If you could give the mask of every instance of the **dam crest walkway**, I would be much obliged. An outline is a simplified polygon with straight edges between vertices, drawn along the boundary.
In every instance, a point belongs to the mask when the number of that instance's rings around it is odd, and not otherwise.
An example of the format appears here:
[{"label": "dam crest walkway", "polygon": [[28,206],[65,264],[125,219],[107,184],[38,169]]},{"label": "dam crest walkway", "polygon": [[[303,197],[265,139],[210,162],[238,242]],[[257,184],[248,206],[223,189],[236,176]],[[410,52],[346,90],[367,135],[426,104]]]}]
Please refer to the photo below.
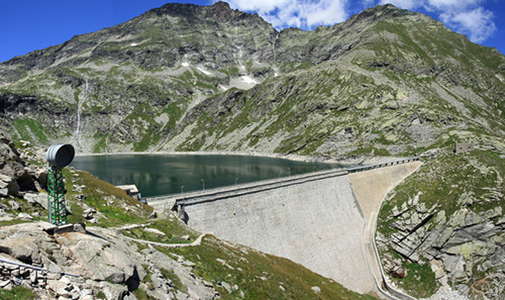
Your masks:
[{"label": "dam crest walkway", "polygon": [[167,209],[179,209],[185,206],[194,205],[207,202],[217,201],[223,199],[275,189],[283,188],[289,186],[339,176],[344,176],[353,173],[362,172],[370,170],[408,163],[421,160],[419,157],[411,157],[398,160],[376,164],[367,165],[350,168],[339,168],[328,170],[315,172],[292,176],[259,181],[217,188],[178,194],[163,195],[152,197],[146,197],[142,199],[149,205],[159,211]]}]

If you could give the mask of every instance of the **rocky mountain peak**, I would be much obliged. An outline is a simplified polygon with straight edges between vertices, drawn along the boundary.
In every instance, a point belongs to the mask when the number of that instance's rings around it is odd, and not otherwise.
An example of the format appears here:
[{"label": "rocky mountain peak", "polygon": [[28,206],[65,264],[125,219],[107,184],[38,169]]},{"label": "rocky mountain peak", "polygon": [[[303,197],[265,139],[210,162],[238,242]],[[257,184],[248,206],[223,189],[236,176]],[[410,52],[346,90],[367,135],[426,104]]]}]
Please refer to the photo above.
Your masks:
[{"label": "rocky mountain peak", "polygon": [[241,11],[232,9],[228,3],[221,1],[219,1],[210,6],[202,6],[191,4],[169,3],[159,8],[152,9],[150,12],[159,16],[164,15],[169,15],[177,17],[184,17],[194,19],[212,19],[223,22],[232,20],[236,18],[253,17],[259,18],[254,14],[250,14],[242,12]]},{"label": "rocky mountain peak", "polygon": [[151,10],[146,13],[149,14],[151,13],[160,16],[165,15],[180,16],[184,16],[189,17],[196,14],[202,7],[197,5],[192,4],[172,3],[168,3],[158,8],[151,9]]},{"label": "rocky mountain peak", "polygon": [[211,6],[207,7],[207,8],[209,12],[209,17],[211,17],[215,18],[220,21],[226,21],[231,20],[238,17],[243,17],[254,16],[237,10],[232,9],[228,3],[222,1],[218,1],[220,2],[217,2]]},{"label": "rocky mountain peak", "polygon": [[418,15],[420,14],[407,10],[401,9],[391,4],[387,4],[383,5],[379,5],[368,9],[360,13],[353,16],[348,22],[353,23],[360,21],[364,21],[365,20],[371,22],[375,22],[381,20],[385,20],[393,18],[411,15]]},{"label": "rocky mountain peak", "polygon": [[215,3],[210,7],[213,7],[220,10],[231,10],[231,9],[230,5],[227,2],[219,1]]}]

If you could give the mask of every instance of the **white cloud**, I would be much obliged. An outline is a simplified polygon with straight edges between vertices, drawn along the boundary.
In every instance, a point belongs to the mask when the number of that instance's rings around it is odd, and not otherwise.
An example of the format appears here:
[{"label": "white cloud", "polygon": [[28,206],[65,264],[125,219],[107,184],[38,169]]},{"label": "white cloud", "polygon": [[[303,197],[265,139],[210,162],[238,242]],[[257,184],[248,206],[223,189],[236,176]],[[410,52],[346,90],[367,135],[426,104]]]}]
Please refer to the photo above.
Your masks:
[{"label": "white cloud", "polygon": [[466,11],[451,13],[443,13],[440,17],[442,21],[450,27],[457,31],[467,35],[471,41],[479,43],[484,41],[492,35],[496,29],[493,19],[494,16],[492,12],[482,8],[482,6],[474,9]]},{"label": "white cloud", "polygon": [[378,4],[385,4],[389,3],[401,8],[429,12],[437,17],[451,29],[466,35],[474,42],[482,42],[491,36],[497,28],[493,21],[494,16],[492,12],[484,8],[485,2],[490,0],[225,0],[234,8],[244,11],[253,11],[257,13],[277,28],[292,27],[310,28],[320,25],[331,25],[346,20],[349,15],[348,10],[353,4],[368,7]]},{"label": "white cloud", "polygon": [[437,9],[456,9],[460,10],[465,9],[472,6],[480,5],[482,1],[483,0],[427,0],[426,2],[427,6]]},{"label": "white cloud", "polygon": [[240,10],[257,11],[261,13],[267,13],[277,8],[286,6],[291,1],[287,0],[233,0],[231,1],[227,1],[232,7],[240,9]]},{"label": "white cloud", "polygon": [[[428,11],[436,16],[447,26],[453,30],[466,35],[471,41],[479,43],[484,41],[492,35],[496,29],[496,24],[493,22],[494,14],[490,11],[482,7],[487,0],[375,0],[375,3],[382,4],[389,3],[401,8],[412,10]],[[362,0],[363,3],[370,3],[371,0]]]},{"label": "white cloud", "polygon": [[306,28],[321,25],[329,25],[344,21],[348,16],[346,9],[346,0],[228,0],[227,2],[234,8],[249,11],[254,11],[278,28],[283,27],[292,26]]}]

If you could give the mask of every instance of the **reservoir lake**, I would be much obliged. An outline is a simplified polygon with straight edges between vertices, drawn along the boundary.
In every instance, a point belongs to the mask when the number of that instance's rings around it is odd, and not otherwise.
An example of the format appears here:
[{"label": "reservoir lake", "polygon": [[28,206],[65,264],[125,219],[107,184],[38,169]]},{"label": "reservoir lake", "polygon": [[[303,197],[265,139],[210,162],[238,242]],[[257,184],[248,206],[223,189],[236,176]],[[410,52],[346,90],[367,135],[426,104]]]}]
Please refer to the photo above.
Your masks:
[{"label": "reservoir lake", "polygon": [[185,154],[177,155],[151,154],[116,154],[112,155],[82,156],[76,157],[71,165],[77,169],[88,171],[97,177],[116,185],[135,184],[139,189],[143,197],[148,197],[209,189],[232,185],[301,174],[333,168],[342,167],[342,165],[312,162],[305,162],[276,158],[236,155],[189,155]]}]

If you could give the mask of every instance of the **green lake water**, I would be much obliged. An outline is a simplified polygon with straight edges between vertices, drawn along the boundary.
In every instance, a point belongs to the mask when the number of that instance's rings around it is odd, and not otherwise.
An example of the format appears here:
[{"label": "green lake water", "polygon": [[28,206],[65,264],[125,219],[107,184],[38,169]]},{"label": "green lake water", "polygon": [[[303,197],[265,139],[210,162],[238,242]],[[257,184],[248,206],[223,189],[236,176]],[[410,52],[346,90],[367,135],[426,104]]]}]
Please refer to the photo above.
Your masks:
[{"label": "green lake water", "polygon": [[115,185],[134,184],[139,188],[143,197],[171,194],[214,188],[255,181],[276,178],[334,168],[339,166],[332,164],[301,162],[275,158],[232,155],[157,155],[139,154],[137,155],[117,155],[83,156],[76,157],[71,165],[78,169],[88,171],[94,175]]}]

